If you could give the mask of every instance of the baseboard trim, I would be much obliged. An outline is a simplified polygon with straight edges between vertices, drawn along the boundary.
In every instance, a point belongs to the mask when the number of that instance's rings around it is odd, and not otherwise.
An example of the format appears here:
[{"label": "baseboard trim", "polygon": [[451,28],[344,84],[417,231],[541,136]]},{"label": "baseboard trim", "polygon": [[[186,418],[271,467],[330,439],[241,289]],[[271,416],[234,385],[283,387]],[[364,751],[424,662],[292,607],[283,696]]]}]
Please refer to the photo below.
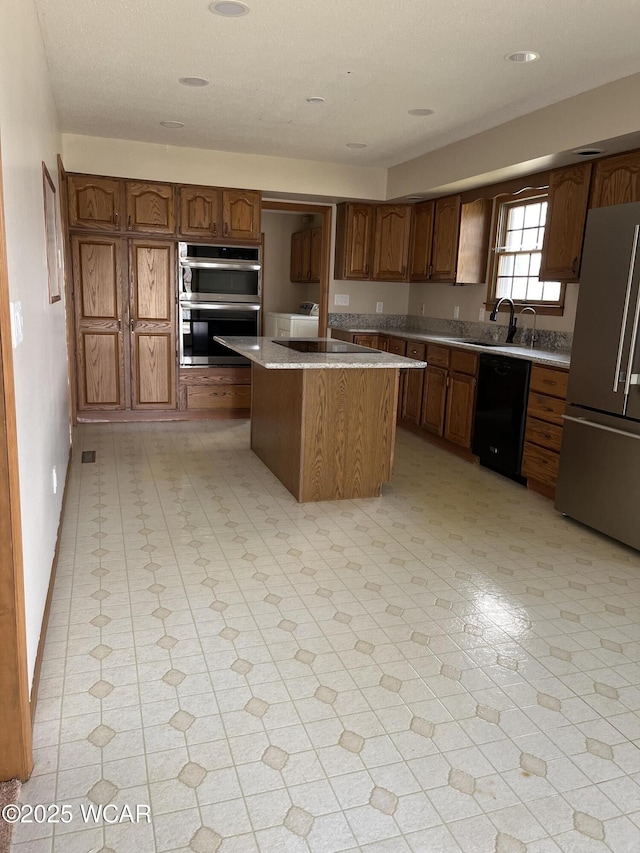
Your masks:
[{"label": "baseboard trim", "polygon": [[64,517],[72,459],[73,439],[70,447],[59,520],[58,525],[55,548],[45,606],[41,626],[40,635],[36,657],[30,697],[30,713],[32,727],[34,723],[43,656],[50,613],[59,555],[62,525]]}]

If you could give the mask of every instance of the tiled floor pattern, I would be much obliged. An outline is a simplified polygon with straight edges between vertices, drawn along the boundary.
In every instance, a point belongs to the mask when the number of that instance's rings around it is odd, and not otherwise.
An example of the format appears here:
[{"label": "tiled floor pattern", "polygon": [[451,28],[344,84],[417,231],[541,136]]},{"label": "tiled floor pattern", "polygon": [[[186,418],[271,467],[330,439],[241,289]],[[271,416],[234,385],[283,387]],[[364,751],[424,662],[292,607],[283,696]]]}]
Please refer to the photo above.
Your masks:
[{"label": "tiled floor pattern", "polygon": [[[22,794],[26,803],[71,803],[75,817],[69,824],[16,826],[14,853],[59,853],[177,851],[192,853],[279,853],[357,851],[372,853],[590,853],[640,851],[640,560],[638,555],[559,516],[549,502],[400,430],[393,482],[378,500],[298,505],[249,450],[246,421],[79,427],[37,711],[35,772]],[[82,824],[78,808],[90,802],[152,806],[152,823]],[[95,464],[79,464],[83,449],[98,451]]]}]

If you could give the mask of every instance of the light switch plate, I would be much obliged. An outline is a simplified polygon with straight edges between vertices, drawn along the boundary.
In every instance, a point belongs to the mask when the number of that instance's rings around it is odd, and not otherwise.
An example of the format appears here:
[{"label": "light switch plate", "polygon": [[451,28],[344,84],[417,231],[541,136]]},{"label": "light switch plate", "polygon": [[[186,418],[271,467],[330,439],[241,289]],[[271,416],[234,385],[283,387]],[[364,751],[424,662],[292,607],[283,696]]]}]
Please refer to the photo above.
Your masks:
[{"label": "light switch plate", "polygon": [[383,311],[383,302],[379,301],[377,302],[376,303],[376,313],[382,313]]},{"label": "light switch plate", "polygon": [[485,318],[485,310],[484,308],[480,308],[479,313],[479,320],[480,322],[484,322]]},{"label": "light switch plate", "polygon": [[335,294],[334,301],[334,305],[349,306],[349,295],[341,294]]},{"label": "light switch plate", "polygon": [[459,316],[460,310],[459,306],[455,306],[453,312],[453,318],[455,319],[459,319]]},{"label": "light switch plate", "polygon": [[23,318],[21,302],[20,301],[10,302],[10,317],[12,344],[13,349],[16,349],[19,344],[23,342]]}]

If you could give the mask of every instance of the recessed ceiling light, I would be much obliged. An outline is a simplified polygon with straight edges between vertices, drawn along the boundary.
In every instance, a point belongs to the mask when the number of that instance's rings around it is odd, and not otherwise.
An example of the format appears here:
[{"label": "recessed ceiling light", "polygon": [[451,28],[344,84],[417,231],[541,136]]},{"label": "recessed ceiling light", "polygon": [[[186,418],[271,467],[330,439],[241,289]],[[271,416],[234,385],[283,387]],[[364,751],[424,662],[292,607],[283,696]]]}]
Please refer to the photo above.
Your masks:
[{"label": "recessed ceiling light", "polygon": [[515,63],[527,63],[535,61],[540,58],[540,54],[534,51],[526,50],[513,52],[505,56],[505,59]]},{"label": "recessed ceiling light", "polygon": [[346,143],[346,147],[353,149],[362,149],[367,147],[367,143],[352,142],[348,142],[350,143]]},{"label": "recessed ceiling light", "polygon": [[204,78],[198,77],[183,77],[179,78],[179,82],[185,86],[194,87],[203,87],[209,85],[209,81]]},{"label": "recessed ceiling light", "polygon": [[306,101],[311,104],[318,104],[326,102],[324,101],[326,100],[322,97],[316,96],[306,97]]},{"label": "recessed ceiling light", "polygon": [[428,116],[433,114],[435,112],[431,109],[423,108],[419,108],[413,109],[408,110],[408,114],[412,116]]},{"label": "recessed ceiling light", "polygon": [[591,147],[582,148],[576,149],[571,152],[575,155],[584,156],[595,156],[604,153],[606,149]]},{"label": "recessed ceiling light", "polygon": [[161,121],[160,123],[163,127],[171,129],[179,129],[184,127],[184,123],[177,121]]},{"label": "recessed ceiling light", "polygon": [[221,16],[232,17],[238,17],[246,15],[250,10],[244,3],[238,2],[235,0],[217,0],[217,2],[212,2],[209,6],[210,11]]}]

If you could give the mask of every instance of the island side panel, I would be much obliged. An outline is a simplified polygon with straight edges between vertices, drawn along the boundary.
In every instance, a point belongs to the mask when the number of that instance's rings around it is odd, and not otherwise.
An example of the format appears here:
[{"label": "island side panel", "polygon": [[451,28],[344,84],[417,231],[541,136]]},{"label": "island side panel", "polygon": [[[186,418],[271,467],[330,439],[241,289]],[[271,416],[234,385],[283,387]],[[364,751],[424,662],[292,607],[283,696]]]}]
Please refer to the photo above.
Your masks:
[{"label": "island side panel", "polygon": [[262,461],[297,499],[301,501],[301,464],[303,392],[303,374],[314,371],[283,369],[270,370],[253,363],[252,369],[251,438],[251,448]]},{"label": "island side panel", "polygon": [[382,483],[390,479],[395,441],[398,369],[347,369],[305,370],[304,377],[303,421],[305,429],[302,451],[302,477],[300,502],[376,497],[381,494]]}]

